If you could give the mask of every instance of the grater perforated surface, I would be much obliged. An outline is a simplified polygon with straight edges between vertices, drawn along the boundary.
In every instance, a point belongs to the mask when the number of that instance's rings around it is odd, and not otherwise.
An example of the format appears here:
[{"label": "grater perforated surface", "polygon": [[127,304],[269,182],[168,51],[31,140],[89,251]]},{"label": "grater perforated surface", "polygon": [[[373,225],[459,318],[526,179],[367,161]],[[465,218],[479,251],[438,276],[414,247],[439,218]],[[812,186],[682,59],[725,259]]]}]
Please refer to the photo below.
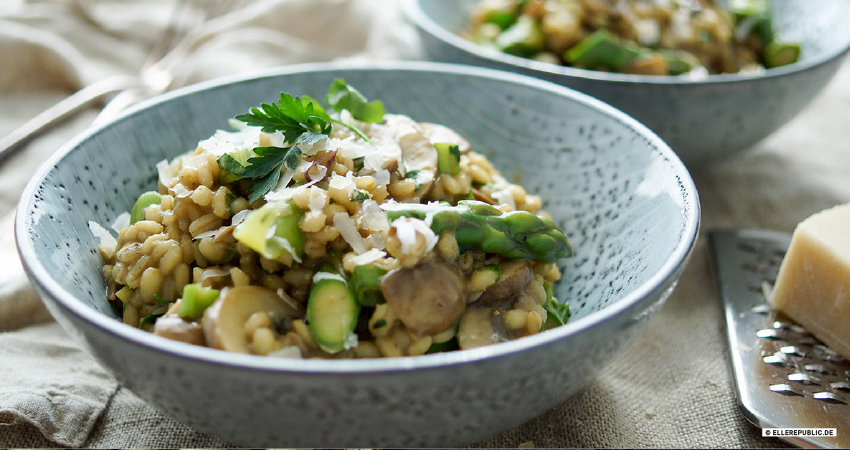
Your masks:
[{"label": "grater perforated surface", "polygon": [[761,230],[715,230],[708,233],[713,252],[719,292],[724,307],[733,372],[740,407],[748,420],[760,428],[836,428],[837,437],[800,436],[781,438],[791,443],[805,447],[850,448],[850,363],[794,322],[771,308],[768,299],[780,265],[791,239],[790,234]]}]

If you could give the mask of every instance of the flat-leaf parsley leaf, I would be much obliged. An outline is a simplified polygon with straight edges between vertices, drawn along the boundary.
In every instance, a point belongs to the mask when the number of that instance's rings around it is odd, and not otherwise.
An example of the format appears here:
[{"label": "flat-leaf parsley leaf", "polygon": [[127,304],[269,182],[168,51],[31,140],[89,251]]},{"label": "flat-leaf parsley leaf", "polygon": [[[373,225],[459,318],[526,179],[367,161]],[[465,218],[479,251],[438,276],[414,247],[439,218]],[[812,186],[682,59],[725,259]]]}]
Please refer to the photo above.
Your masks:
[{"label": "flat-leaf parsley leaf", "polygon": [[265,147],[257,147],[253,150],[258,156],[247,159],[249,164],[242,172],[242,176],[246,178],[252,178],[255,180],[249,188],[249,196],[248,200],[252,203],[274,188],[276,185],[283,165],[291,169],[295,169],[298,163],[298,159],[302,152],[297,146],[293,145],[288,147],[277,147],[273,146]]},{"label": "flat-leaf parsley leaf", "polygon": [[341,79],[335,79],[329,88],[329,92],[325,99],[327,103],[337,111],[348,110],[354,119],[364,122],[375,123],[379,123],[383,121],[383,117],[386,112],[381,101],[377,101],[369,102],[359,91],[352,87],[347,85],[345,81]]},{"label": "flat-leaf parsley leaf", "polygon": [[279,103],[262,104],[261,108],[252,108],[250,113],[238,115],[235,118],[252,126],[260,126],[263,132],[271,133],[278,131],[282,132],[287,142],[294,142],[304,133],[316,133],[326,136],[331,133],[332,126],[330,118],[318,102],[307,96],[294,98],[289,94],[281,93]]}]

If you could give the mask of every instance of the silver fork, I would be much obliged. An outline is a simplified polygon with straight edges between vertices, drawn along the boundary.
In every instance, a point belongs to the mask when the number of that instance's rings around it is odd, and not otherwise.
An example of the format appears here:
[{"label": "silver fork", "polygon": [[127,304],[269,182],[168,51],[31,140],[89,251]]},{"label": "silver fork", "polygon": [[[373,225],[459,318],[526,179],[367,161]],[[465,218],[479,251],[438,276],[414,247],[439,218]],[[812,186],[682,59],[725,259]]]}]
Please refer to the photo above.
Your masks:
[{"label": "silver fork", "polygon": [[127,107],[145,98],[162,93],[175,86],[174,68],[198,47],[204,34],[199,27],[225,15],[246,3],[246,0],[176,0],[169,22],[160,38],[152,49],[137,76],[116,76],[103,79],[76,92],[22,125],[10,134],[0,139],[0,163],[31,140],[61,122],[70,118],[95,104],[102,103],[111,96],[115,96],[102,110],[95,120],[94,125],[114,116]]},{"label": "silver fork", "polygon": [[[10,135],[0,140],[0,161],[34,137],[46,131],[52,126],[97,102],[101,102],[111,95],[116,95],[102,110],[94,121],[98,122],[110,118],[135,102],[166,91],[182,82],[175,77],[174,70],[177,64],[181,62],[201,44],[206,33],[199,29],[200,25],[207,24],[212,31],[228,25],[225,15],[254,0],[177,0],[167,28],[151,52],[138,77],[118,77],[105,79],[77,92],[28,122]],[[0,220],[0,265],[3,269],[0,273],[0,292],[14,292],[15,300],[25,303],[17,310],[39,311],[43,310],[36,296],[28,294],[28,283],[13,241],[14,210]],[[34,314],[33,320],[45,315]],[[219,24],[213,24],[212,20],[220,20]]]}]

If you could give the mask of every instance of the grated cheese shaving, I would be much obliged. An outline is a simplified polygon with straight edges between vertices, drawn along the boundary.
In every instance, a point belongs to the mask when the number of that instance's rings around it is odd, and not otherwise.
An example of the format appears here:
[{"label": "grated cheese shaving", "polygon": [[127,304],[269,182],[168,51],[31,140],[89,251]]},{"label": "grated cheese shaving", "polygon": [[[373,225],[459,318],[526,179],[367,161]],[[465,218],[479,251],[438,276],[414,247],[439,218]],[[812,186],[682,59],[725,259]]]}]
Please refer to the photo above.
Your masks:
[{"label": "grated cheese shaving", "polygon": [[231,219],[231,225],[234,226],[238,225],[253,211],[249,209],[245,209],[236,213]]},{"label": "grated cheese shaving", "polygon": [[352,248],[358,255],[366,252],[370,249],[365,239],[360,234],[356,227],[354,222],[347,213],[341,212],[334,215],[333,222],[342,237]]},{"label": "grated cheese shaving", "polygon": [[350,333],[343,344],[343,348],[346,350],[349,350],[353,348],[356,348],[358,344],[358,337],[357,333]]},{"label": "grated cheese shaving", "polygon": [[280,298],[294,310],[297,311],[301,309],[301,305],[298,303],[287,294],[285,292],[281,287],[276,292]]},{"label": "grated cheese shaving", "polygon": [[192,194],[192,190],[189,189],[181,183],[177,183],[177,184],[170,188],[169,191],[172,192],[175,198],[183,198],[187,197]]},{"label": "grated cheese shaving", "polygon": [[130,225],[130,216],[129,212],[123,212],[116,217],[110,226],[114,230],[118,233],[123,229]]},{"label": "grated cheese shaving", "polygon": [[417,240],[416,238],[417,234],[421,235],[425,238],[426,246],[425,252],[432,250],[436,245],[439,239],[427,224],[422,220],[415,218],[400,217],[392,222],[391,226],[396,229],[396,235],[401,244],[401,252],[405,254],[411,254],[416,246]]},{"label": "grated cheese shaving", "polygon": [[386,231],[389,227],[389,223],[385,212],[380,207],[376,201],[371,199],[367,199],[362,204],[362,215],[358,221],[359,227],[362,229],[372,231]]},{"label": "grated cheese shaving", "polygon": [[373,248],[363,254],[357,255],[351,258],[351,262],[358,266],[361,265],[371,264],[384,258],[387,254],[386,252],[377,248]]},{"label": "grated cheese shaving", "polygon": [[220,277],[229,276],[230,272],[229,270],[224,269],[220,267],[212,267],[205,270],[204,271],[200,278],[201,283],[202,282],[207,279],[212,278]]},{"label": "grated cheese shaving", "polygon": [[385,186],[390,184],[391,180],[391,175],[389,171],[384,169],[373,174],[373,179],[374,177],[378,186]]},{"label": "grated cheese shaving", "polygon": [[90,230],[95,237],[99,239],[100,243],[99,246],[104,255],[110,258],[114,255],[117,249],[117,240],[106,229],[96,222],[89,221],[88,224]]},{"label": "grated cheese shaving", "polygon": [[375,233],[370,235],[365,239],[368,246],[373,249],[384,249],[386,246],[386,233]]},{"label": "grated cheese shaving", "polygon": [[492,198],[497,201],[501,205],[508,205],[512,210],[516,210],[516,205],[512,193],[507,190],[501,190],[493,193]]},{"label": "grated cheese shaving", "polygon": [[344,283],[346,282],[345,278],[338,274],[320,271],[314,274],[312,282],[315,284],[323,280],[328,280],[328,279],[340,281]]},{"label": "grated cheese shaving", "polygon": [[311,188],[308,206],[311,211],[322,212],[327,202],[328,197],[325,190],[318,188]]},{"label": "grated cheese shaving", "polygon": [[208,237],[213,237],[217,235],[219,233],[223,231],[226,226],[224,226],[217,229],[207,231],[199,234],[193,237],[192,240],[199,240]]},{"label": "grated cheese shaving", "polygon": [[158,172],[159,181],[165,188],[170,188],[172,182],[177,176],[178,170],[176,166],[170,165],[166,159],[164,159],[155,165]]},{"label": "grated cheese shaving", "polygon": [[290,346],[277,350],[273,351],[267,354],[267,356],[274,357],[282,358],[301,359],[303,358],[301,351],[297,346]]}]

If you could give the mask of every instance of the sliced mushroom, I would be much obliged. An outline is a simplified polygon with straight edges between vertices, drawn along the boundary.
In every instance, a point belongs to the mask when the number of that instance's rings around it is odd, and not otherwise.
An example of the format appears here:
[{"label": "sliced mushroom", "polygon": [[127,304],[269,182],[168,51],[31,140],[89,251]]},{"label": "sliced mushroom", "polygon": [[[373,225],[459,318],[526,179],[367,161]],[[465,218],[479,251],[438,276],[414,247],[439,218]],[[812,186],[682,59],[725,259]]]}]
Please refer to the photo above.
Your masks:
[{"label": "sliced mushroom", "polygon": [[431,143],[448,143],[458,145],[458,148],[461,154],[467,154],[470,150],[470,143],[453,130],[445,126],[439,124],[422,122],[419,125],[424,135],[428,138]]},{"label": "sliced mushroom", "polygon": [[498,203],[489,196],[478,189],[473,187],[471,190],[473,194],[475,200],[481,201],[487,203],[491,205],[497,205]]},{"label": "sliced mushroom", "polygon": [[228,351],[243,353],[251,353],[248,339],[245,333],[245,322],[252,314],[262,311],[267,313],[273,321],[280,321],[287,318],[294,318],[304,316],[299,304],[281,292],[284,297],[267,288],[256,286],[241,286],[222,290],[220,296],[206,311],[203,318],[203,331],[208,346]]},{"label": "sliced mushroom", "polygon": [[381,289],[388,305],[407,329],[419,335],[432,335],[443,331],[450,327],[465,309],[466,286],[463,274],[457,266],[437,258],[427,258],[413,267],[396,269],[386,274],[381,281]]},{"label": "sliced mushroom", "polygon": [[523,260],[504,261],[501,265],[501,274],[498,281],[486,289],[477,300],[477,303],[490,307],[502,307],[506,306],[519,294],[525,290],[526,286],[534,279],[534,274],[529,263]]},{"label": "sliced mushroom", "polygon": [[495,309],[484,307],[466,309],[460,319],[458,329],[457,338],[458,344],[461,349],[469,349],[479,347],[509,340],[508,331],[505,326],[503,321]]},{"label": "sliced mushroom", "polygon": [[203,331],[199,323],[195,322],[186,321],[176,315],[166,315],[158,318],[154,326],[154,334],[162,337],[187,343],[202,346],[206,345]]}]

